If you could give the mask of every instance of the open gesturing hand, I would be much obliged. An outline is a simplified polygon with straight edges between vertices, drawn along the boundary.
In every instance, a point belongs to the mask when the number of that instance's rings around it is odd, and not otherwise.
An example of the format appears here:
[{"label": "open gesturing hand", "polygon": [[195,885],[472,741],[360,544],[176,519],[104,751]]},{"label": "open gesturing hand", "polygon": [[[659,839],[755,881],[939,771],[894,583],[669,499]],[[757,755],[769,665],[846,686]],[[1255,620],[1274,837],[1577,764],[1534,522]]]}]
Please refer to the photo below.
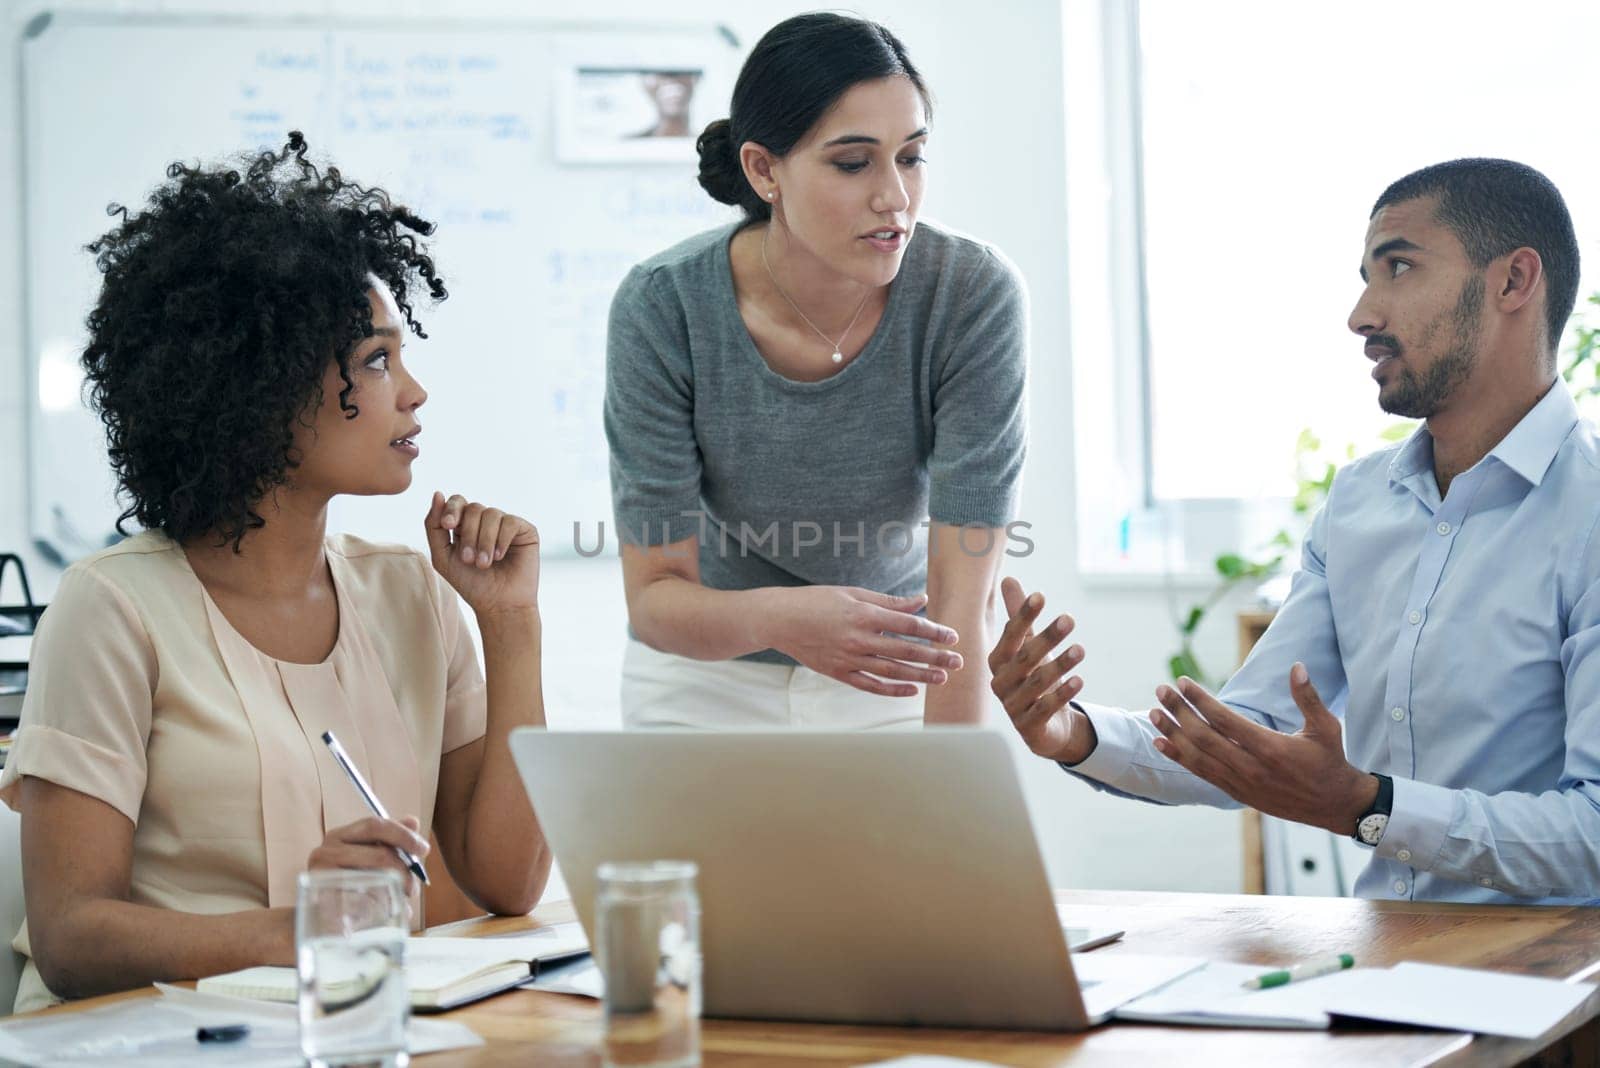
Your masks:
[{"label": "open gesturing hand", "polygon": [[1155,694],[1163,707],[1151,710],[1150,719],[1164,735],[1153,744],[1163,754],[1243,803],[1270,815],[1347,835],[1354,834],[1356,822],[1375,800],[1378,784],[1376,778],[1353,767],[1345,757],[1340,721],[1326,708],[1302,664],[1296,664],[1289,674],[1290,691],[1304,718],[1304,728],[1293,735],[1277,732],[1233,711],[1188,677],[1180,679],[1176,688],[1162,685]]},{"label": "open gesturing hand", "polygon": [[1068,637],[1076,624],[1069,615],[1060,615],[1036,635],[1033,629],[1045,606],[1041,593],[1025,594],[1017,579],[1008,577],[1001,584],[1009,621],[989,657],[992,692],[1000,699],[1010,719],[1030,750],[1043,757],[1075,763],[1085,758],[1094,745],[1092,730],[1068,704],[1082,690],[1082,678],[1069,675],[1083,660],[1086,651],[1077,643],[1052,659],[1053,649]]}]

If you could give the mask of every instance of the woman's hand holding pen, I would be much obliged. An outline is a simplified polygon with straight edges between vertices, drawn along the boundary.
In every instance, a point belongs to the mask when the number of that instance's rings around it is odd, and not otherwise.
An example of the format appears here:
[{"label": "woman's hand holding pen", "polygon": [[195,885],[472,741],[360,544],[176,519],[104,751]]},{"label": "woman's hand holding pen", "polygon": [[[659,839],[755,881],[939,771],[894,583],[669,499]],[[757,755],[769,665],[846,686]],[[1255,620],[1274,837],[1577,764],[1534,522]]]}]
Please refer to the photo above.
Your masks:
[{"label": "woman's hand holding pen", "polygon": [[808,668],[869,693],[899,697],[916,696],[915,682],[938,686],[963,665],[961,657],[950,648],[959,640],[955,630],[914,614],[926,604],[927,596],[896,597],[854,587],[813,586],[772,589],[773,609],[764,625],[767,645],[789,655]]},{"label": "woman's hand holding pen", "polygon": [[433,565],[478,615],[500,611],[537,608],[539,574],[539,539],[537,529],[524,518],[453,495],[448,498],[436,491],[424,523]]},{"label": "woman's hand holding pen", "polygon": [[399,871],[405,880],[407,895],[414,889],[415,877],[395,850],[404,850],[419,858],[425,858],[430,848],[427,838],[420,834],[420,821],[410,816],[399,819],[384,819],[372,816],[329,830],[323,841],[309,856],[307,864],[308,869],[372,869],[389,868]]}]

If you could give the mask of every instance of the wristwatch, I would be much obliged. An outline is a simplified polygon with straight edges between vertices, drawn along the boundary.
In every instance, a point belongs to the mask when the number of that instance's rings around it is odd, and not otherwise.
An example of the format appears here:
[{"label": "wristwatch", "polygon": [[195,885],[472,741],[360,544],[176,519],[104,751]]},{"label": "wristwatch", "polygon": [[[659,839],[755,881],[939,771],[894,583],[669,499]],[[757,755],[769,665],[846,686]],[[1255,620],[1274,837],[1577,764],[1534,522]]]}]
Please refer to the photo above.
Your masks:
[{"label": "wristwatch", "polygon": [[1393,782],[1391,777],[1377,773],[1373,773],[1379,784],[1378,792],[1371,808],[1358,818],[1354,840],[1369,847],[1376,847],[1382,839],[1392,810],[1393,794]]}]

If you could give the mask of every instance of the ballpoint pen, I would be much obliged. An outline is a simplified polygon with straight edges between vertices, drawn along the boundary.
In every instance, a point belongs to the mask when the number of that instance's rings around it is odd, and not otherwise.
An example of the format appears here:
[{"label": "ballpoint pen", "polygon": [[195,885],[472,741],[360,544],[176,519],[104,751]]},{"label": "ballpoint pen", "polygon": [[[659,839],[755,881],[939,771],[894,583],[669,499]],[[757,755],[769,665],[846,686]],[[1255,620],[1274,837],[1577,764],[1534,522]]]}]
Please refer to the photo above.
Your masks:
[{"label": "ballpoint pen", "polygon": [[1355,958],[1349,954],[1341,954],[1335,957],[1307,961],[1285,969],[1268,972],[1246,981],[1241,985],[1247,989],[1265,989],[1329,974],[1353,967]]},{"label": "ballpoint pen", "polygon": [[[381,803],[352,763],[331,730],[323,733],[322,738],[334,757],[374,814],[385,820],[390,818]],[[429,884],[428,876],[419,859],[406,850],[396,847],[396,851],[410,870],[425,885]]]}]

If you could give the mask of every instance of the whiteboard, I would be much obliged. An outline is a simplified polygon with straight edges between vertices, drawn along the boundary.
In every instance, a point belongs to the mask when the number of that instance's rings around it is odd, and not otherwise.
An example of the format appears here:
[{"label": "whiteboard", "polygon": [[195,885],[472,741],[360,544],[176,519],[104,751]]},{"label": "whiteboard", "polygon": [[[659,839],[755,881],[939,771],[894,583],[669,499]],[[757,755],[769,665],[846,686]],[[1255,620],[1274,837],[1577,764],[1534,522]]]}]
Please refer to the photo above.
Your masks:
[{"label": "whiteboard", "polygon": [[490,501],[534,520],[550,553],[573,553],[575,522],[592,553],[599,521],[611,526],[607,455],[601,422],[606,321],[611,294],[630,266],[685,237],[735,218],[697,187],[691,137],[646,143],[636,134],[605,142],[605,129],[644,131],[659,117],[646,92],[623,92],[629,70],[698,70],[689,101],[691,131],[725,114],[740,53],[730,32],[708,25],[390,23],[383,27],[330,22],[59,16],[34,19],[22,37],[25,314],[30,422],[30,529],[43,554],[70,561],[113,541],[117,505],[100,423],[82,404],[79,359],[100,277],[83,245],[110,227],[107,203],[140,206],[173,160],[210,162],[282,144],[289,129],[303,130],[313,153],[365,184],[377,184],[439,226],[430,246],[451,295],[439,306],[416,305],[429,339],[407,338],[406,362],[428,390],[414,487],[396,498],[340,498],[331,510],[329,526],[375,540],[422,544],[421,520],[434,487]]}]

